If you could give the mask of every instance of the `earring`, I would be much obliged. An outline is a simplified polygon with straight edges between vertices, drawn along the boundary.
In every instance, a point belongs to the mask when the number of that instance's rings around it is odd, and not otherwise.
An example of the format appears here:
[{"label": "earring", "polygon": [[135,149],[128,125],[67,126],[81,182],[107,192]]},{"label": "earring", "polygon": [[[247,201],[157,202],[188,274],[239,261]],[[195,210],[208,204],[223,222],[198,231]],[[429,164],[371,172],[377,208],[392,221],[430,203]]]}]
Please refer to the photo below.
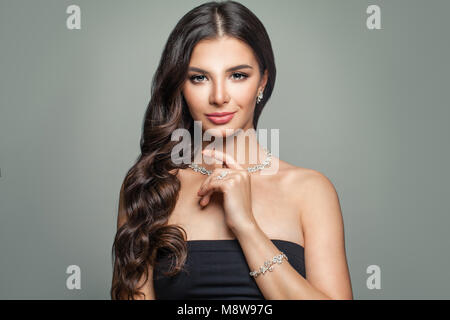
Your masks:
[{"label": "earring", "polygon": [[260,92],[257,98],[257,104],[262,100],[263,96],[263,91],[260,91]]}]

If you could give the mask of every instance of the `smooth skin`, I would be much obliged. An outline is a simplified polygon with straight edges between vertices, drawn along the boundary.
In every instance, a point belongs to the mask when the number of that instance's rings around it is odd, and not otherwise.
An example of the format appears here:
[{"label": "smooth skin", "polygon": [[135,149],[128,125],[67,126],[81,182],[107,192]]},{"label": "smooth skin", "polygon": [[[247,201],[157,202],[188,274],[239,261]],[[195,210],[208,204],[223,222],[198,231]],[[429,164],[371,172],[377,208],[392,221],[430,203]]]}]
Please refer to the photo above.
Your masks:
[{"label": "smooth skin", "polygon": [[[278,161],[279,170],[276,174],[268,175],[247,172],[245,168],[252,165],[245,163],[238,163],[236,157],[229,156],[224,148],[223,152],[217,151],[213,152],[203,151],[204,155],[214,157],[220,163],[214,165],[202,164],[214,172],[208,177],[190,169],[178,170],[181,187],[176,206],[169,219],[169,224],[181,225],[187,232],[188,240],[238,239],[250,269],[255,271],[266,261],[280,252],[270,239],[279,239],[293,242],[305,247],[306,280],[286,260],[274,266],[274,270],[254,278],[265,299],[290,299],[297,300],[326,299],[353,299],[350,277],[346,259],[343,220],[337,193],[331,181],[324,175],[317,171],[292,165],[274,156],[271,161]],[[252,128],[253,112],[259,90],[263,90],[267,81],[267,70],[261,78],[256,59],[250,47],[238,39],[223,37],[199,42],[194,49],[189,66],[209,72],[190,71],[183,87],[183,93],[194,120],[202,121],[203,129],[216,128],[226,136],[225,129]],[[205,113],[237,111],[233,119],[225,125],[215,125],[205,117]],[[145,299],[156,299],[152,281],[153,269],[149,266],[150,280],[146,282],[141,278]],[[119,209],[118,228],[125,222],[125,215],[123,211],[122,188]],[[221,181],[215,178],[224,170],[230,173]],[[226,71],[231,67],[245,64],[252,67]],[[244,73],[245,77],[235,73]]]}]

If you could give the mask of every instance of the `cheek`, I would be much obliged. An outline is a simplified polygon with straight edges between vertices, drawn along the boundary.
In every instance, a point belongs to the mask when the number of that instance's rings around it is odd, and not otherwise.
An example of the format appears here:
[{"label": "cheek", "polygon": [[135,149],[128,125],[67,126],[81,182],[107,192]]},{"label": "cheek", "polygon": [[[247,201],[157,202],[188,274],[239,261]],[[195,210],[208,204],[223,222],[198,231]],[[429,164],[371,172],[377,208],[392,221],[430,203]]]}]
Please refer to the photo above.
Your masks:
[{"label": "cheek", "polygon": [[249,84],[249,85],[233,88],[234,89],[230,92],[233,99],[237,105],[241,108],[246,109],[250,109],[254,107],[255,101],[255,96],[256,86],[252,84]]},{"label": "cheek", "polygon": [[201,113],[202,111],[202,107],[205,103],[205,97],[207,100],[207,93],[202,93],[201,90],[196,89],[188,86],[186,86],[183,90],[183,94],[191,114],[196,115],[194,114]]}]

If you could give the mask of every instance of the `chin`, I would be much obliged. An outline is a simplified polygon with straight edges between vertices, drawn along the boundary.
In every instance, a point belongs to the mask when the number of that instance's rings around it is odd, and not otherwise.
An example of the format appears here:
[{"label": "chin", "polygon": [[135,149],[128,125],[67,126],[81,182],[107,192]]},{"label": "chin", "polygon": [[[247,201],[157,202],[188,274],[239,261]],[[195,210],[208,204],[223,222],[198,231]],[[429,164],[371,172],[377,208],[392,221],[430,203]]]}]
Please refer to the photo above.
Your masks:
[{"label": "chin", "polygon": [[233,135],[239,128],[237,128],[229,126],[213,126],[208,128],[205,130],[209,130],[208,133],[215,137],[221,137],[225,138],[225,137]]}]

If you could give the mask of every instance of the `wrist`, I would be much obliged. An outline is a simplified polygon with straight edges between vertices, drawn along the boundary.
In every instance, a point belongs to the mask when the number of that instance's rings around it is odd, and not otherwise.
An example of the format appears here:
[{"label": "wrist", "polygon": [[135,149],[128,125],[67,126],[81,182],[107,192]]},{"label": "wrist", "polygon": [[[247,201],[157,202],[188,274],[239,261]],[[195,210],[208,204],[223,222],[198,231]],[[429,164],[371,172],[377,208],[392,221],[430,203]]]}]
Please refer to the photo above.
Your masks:
[{"label": "wrist", "polygon": [[238,239],[241,239],[246,236],[250,236],[259,230],[259,226],[255,220],[242,223],[234,227],[230,227],[232,231]]}]

